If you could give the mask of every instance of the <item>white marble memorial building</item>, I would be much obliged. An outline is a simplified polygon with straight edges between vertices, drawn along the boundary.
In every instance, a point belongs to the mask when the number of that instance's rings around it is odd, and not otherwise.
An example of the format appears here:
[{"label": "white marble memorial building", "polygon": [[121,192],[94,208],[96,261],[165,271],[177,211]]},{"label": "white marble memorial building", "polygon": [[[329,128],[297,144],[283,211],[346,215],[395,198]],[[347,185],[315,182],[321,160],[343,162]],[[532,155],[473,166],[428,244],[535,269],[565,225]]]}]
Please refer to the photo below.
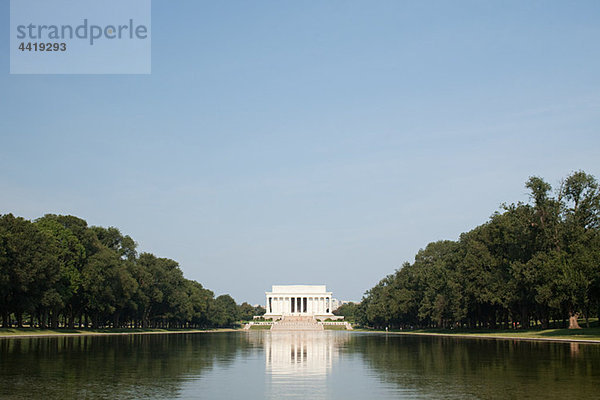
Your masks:
[{"label": "white marble memorial building", "polygon": [[265,318],[280,318],[284,316],[313,316],[319,319],[330,318],[333,316],[332,311],[332,292],[328,292],[325,285],[272,285],[272,291],[266,293],[266,311]]}]

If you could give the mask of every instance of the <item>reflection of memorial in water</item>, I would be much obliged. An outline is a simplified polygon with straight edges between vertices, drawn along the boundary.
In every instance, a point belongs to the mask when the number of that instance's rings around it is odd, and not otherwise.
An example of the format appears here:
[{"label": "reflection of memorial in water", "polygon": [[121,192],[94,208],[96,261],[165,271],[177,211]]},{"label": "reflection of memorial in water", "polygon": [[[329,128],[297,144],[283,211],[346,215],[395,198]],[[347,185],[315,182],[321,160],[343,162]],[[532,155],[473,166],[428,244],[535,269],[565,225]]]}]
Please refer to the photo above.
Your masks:
[{"label": "reflection of memorial in water", "polygon": [[310,390],[311,398],[319,397],[319,394],[325,394],[327,390],[326,377],[331,371],[337,359],[340,349],[348,339],[348,334],[341,332],[302,332],[271,332],[263,336],[264,341],[266,372],[271,378],[271,389],[275,398],[279,394],[284,395],[286,391],[293,387],[297,390],[303,388]]},{"label": "reflection of memorial in water", "polygon": [[296,376],[300,375],[325,376],[327,371],[331,369],[334,350],[334,342],[330,336],[324,332],[284,332],[269,334],[265,339],[266,369],[273,375],[286,375],[291,374]]}]

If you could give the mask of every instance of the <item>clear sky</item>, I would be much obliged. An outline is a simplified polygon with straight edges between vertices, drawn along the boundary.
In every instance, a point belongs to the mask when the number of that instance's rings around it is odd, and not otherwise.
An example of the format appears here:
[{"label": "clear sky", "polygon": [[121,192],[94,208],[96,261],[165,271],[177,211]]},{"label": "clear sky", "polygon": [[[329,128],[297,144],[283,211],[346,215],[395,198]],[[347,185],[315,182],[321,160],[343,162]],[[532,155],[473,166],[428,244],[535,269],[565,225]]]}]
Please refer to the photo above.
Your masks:
[{"label": "clear sky", "polygon": [[[197,280],[217,294],[229,293],[239,302],[264,303],[264,293],[273,284],[326,284],[338,299],[360,300],[363,293],[433,240],[451,239],[483,222],[504,202],[527,201],[524,181],[535,174],[554,184],[574,170],[582,169],[600,179],[600,1],[407,2],[401,1],[153,1],[152,10],[152,75],[9,76],[8,30],[3,28],[0,51],[0,211],[34,219],[47,213],[74,214],[94,225],[115,226],[138,241],[139,249],[179,261],[186,277]],[[9,1],[1,1],[0,26],[9,26]]]}]

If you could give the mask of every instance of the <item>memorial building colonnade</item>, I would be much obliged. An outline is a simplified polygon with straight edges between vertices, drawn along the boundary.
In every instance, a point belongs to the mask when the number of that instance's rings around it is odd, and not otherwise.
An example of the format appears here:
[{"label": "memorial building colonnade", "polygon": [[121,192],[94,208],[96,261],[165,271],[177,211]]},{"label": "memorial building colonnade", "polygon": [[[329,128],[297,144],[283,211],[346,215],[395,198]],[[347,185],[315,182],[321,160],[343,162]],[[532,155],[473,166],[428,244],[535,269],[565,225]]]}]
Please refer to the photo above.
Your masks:
[{"label": "memorial building colonnade", "polygon": [[266,311],[265,318],[274,318],[286,316],[316,316],[325,317],[332,316],[332,292],[328,292],[325,285],[274,285],[271,292],[265,292],[266,300],[265,305]]},{"label": "memorial building colonnade", "polygon": [[282,315],[291,314],[305,314],[309,315],[330,313],[331,305],[331,296],[322,296],[316,297],[312,296],[292,297],[269,296],[267,299],[267,303],[268,307],[267,312],[269,314],[278,314]]}]

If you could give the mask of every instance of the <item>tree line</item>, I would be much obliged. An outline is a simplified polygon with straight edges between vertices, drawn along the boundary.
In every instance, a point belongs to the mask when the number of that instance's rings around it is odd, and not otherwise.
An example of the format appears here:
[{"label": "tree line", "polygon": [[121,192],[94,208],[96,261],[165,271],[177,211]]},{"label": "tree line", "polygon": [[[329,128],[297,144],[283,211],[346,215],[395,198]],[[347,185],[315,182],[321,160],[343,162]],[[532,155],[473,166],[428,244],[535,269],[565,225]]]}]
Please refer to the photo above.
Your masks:
[{"label": "tree line", "polygon": [[350,305],[339,311],[353,316],[361,324],[374,327],[411,328],[498,328],[563,327],[578,328],[578,318],[585,318],[589,327],[589,317],[600,317],[600,192],[595,177],[579,170],[562,180],[556,191],[540,177],[531,177],[526,183],[530,199],[528,203],[506,204],[485,223],[461,235],[457,241],[445,240],[431,243],[417,253],[413,263],[407,263],[366,292],[359,305]]},{"label": "tree line", "polygon": [[48,214],[34,221],[6,214],[0,216],[0,312],[3,327],[30,325],[39,327],[144,328],[202,328],[231,326],[240,318],[251,319],[253,314],[262,312],[247,303],[238,306],[230,295],[222,295],[215,298],[214,293],[195,281],[186,279],[176,261],[146,253],[137,254],[137,244],[130,236],[122,234],[117,228],[89,226],[85,220],[73,216]]}]

